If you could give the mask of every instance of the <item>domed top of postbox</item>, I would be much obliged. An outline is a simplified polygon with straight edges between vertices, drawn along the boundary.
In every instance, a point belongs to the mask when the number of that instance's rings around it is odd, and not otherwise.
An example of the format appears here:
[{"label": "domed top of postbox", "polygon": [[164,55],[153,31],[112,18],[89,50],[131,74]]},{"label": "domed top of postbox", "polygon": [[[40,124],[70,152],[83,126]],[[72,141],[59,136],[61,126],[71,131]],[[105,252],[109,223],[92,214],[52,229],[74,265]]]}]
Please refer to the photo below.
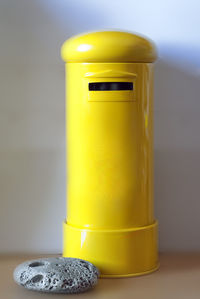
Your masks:
[{"label": "domed top of postbox", "polygon": [[127,62],[150,63],[156,60],[157,56],[156,50],[155,46],[153,42],[145,38],[135,34],[127,32],[115,31],[103,31],[99,32],[93,32],[75,36],[67,40],[63,45],[61,49],[61,56],[65,62],[94,63],[113,62],[117,63],[123,62],[123,63]]}]

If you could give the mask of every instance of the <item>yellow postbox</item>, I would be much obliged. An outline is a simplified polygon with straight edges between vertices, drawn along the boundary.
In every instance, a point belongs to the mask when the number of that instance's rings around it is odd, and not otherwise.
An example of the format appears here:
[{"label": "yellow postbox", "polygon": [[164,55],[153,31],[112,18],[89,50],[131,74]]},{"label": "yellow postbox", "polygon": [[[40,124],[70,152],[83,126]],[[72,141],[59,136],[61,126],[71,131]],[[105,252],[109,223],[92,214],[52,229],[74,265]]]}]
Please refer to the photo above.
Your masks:
[{"label": "yellow postbox", "polygon": [[153,194],[153,63],[156,58],[156,51],[154,45],[149,40],[131,33],[116,31],[105,31],[88,33],[71,38],[64,43],[61,50],[61,55],[66,64],[66,121],[67,143],[67,219],[64,223],[64,243],[63,256],[85,259],[95,264],[100,270],[102,277],[115,277],[132,276],[150,273],[158,268],[157,235],[157,222],[154,218]]}]

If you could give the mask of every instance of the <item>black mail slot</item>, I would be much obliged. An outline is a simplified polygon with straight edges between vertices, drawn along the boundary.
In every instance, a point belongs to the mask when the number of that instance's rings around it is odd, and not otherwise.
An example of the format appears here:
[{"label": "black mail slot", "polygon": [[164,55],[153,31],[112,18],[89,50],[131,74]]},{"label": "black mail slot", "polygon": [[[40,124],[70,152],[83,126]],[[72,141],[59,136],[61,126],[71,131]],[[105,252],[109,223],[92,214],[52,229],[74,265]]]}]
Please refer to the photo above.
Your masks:
[{"label": "black mail slot", "polygon": [[124,90],[133,90],[133,83],[131,82],[95,82],[93,83],[89,83],[89,90],[92,91],[107,91]]}]

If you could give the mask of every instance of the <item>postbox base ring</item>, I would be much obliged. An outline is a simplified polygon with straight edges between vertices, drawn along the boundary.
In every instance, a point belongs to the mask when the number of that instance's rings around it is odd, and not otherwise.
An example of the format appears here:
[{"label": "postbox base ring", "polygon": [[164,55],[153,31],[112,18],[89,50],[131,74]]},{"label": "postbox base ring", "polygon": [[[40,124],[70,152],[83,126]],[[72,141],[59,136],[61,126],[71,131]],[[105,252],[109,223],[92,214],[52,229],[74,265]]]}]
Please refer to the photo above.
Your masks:
[{"label": "postbox base ring", "polygon": [[160,266],[160,263],[157,263],[157,264],[154,268],[147,271],[135,273],[127,274],[111,274],[105,275],[107,274],[102,274],[101,273],[100,278],[123,278],[134,277],[146,275],[150,274],[158,270]]},{"label": "postbox base ring", "polygon": [[63,256],[83,259],[89,261],[99,268],[102,277],[127,277],[143,275],[156,271],[159,267],[158,256],[158,247],[157,242],[158,232],[158,225],[156,220],[153,224],[147,226],[116,230],[97,230],[82,228],[78,228],[70,225],[64,222],[64,241]]}]

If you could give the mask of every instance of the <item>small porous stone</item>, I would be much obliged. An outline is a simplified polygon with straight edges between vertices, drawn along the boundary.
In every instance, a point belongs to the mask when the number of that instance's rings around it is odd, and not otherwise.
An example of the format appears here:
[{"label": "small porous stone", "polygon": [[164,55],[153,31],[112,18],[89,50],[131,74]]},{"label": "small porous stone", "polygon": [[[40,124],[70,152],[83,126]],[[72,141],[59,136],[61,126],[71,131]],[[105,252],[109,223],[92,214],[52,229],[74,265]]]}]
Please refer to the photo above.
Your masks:
[{"label": "small porous stone", "polygon": [[15,282],[20,285],[30,290],[34,290],[39,291],[57,293],[80,293],[88,290],[95,286],[97,282],[99,274],[99,270],[91,263],[81,259],[57,257],[59,258],[47,258],[29,261],[27,261],[17,266],[13,274]]}]

